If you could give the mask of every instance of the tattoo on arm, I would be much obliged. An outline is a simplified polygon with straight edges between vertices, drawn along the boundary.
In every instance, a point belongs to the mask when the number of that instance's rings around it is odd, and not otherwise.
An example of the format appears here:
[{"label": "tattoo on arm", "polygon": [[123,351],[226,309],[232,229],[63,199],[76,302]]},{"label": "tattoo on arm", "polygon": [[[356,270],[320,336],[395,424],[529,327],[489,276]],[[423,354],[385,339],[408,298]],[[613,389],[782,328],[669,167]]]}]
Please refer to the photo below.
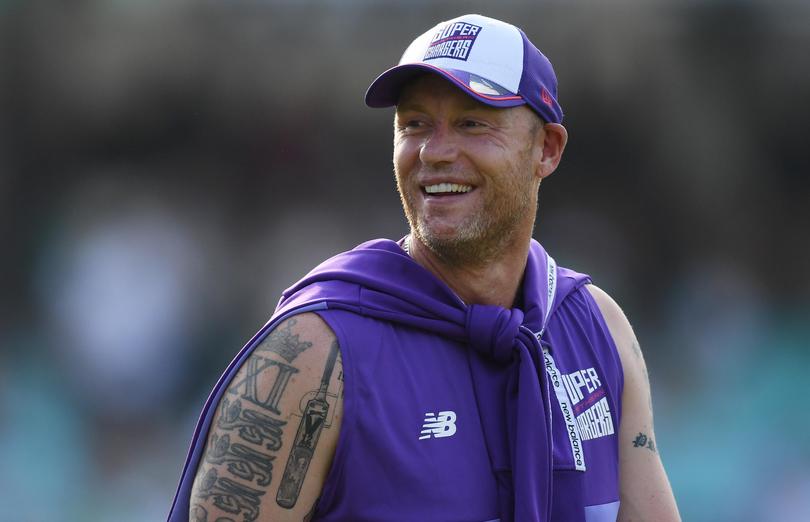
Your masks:
[{"label": "tattoo on arm", "polygon": [[643,360],[643,355],[641,350],[640,345],[637,339],[633,339],[632,343],[632,347],[635,354],[638,358]]},{"label": "tattoo on arm", "polygon": [[303,413],[294,442],[277,494],[276,501],[282,507],[291,509],[296,503],[321,432],[324,427],[329,409],[329,404],[326,400],[327,390],[339,352],[336,340],[332,345],[319,388],[314,398],[308,401]]},{"label": "tattoo on arm", "polygon": [[196,504],[191,507],[190,511],[189,522],[208,522],[208,517],[207,510],[198,504]]},{"label": "tattoo on arm", "polygon": [[[209,522],[207,510],[198,504],[195,504],[191,509],[189,518],[189,522]],[[212,522],[236,522],[235,520],[229,517],[218,517]]]},{"label": "tattoo on arm", "polygon": [[641,368],[644,382],[644,388],[648,390],[648,406],[651,416],[653,411],[651,392],[649,389],[649,376],[646,364],[638,340],[634,338],[632,341],[632,348],[635,355]]},{"label": "tattoo on arm", "polygon": [[639,432],[635,439],[633,441],[633,446],[637,448],[647,448],[654,453],[658,453],[653,439],[647,435],[643,433]]},{"label": "tattoo on arm", "polygon": [[643,372],[644,378],[649,383],[649,378],[647,369],[645,361],[638,341],[634,339],[632,346],[635,354],[639,360],[641,367]]},{"label": "tattoo on arm", "polygon": [[[291,318],[275,330],[255,349],[240,372],[239,379],[232,382],[220,402],[215,427],[211,431],[196,480],[189,518],[192,522],[250,522],[257,520],[263,496],[273,479],[273,465],[277,453],[282,447],[283,429],[287,423],[278,407],[291,377],[300,371],[293,364],[298,355],[312,346],[311,342],[300,339],[299,334],[292,332],[297,320]],[[310,420],[303,432],[310,437],[300,441],[297,435],[295,445],[306,443],[314,450],[323,421],[314,410],[306,419]],[[337,343],[333,343],[327,364],[331,376]],[[211,506],[234,517],[210,515],[217,518],[208,518]],[[281,485],[290,480],[286,473]],[[299,484],[294,495],[296,499],[300,490]]]},{"label": "tattoo on arm", "polygon": [[213,433],[209,443],[213,446],[205,456],[205,462],[216,465],[227,465],[227,469],[235,476],[249,482],[255,481],[258,486],[269,486],[272,475],[272,463],[275,458],[253,449],[243,444],[231,443],[230,435],[226,434],[219,437]]},{"label": "tattoo on arm", "polygon": [[214,506],[228,513],[242,515],[245,522],[254,522],[258,516],[261,499],[265,492],[248,487],[226,477],[219,477],[215,468],[210,468],[202,477],[197,496],[201,500],[210,500]]},{"label": "tattoo on arm", "polygon": [[302,352],[313,345],[310,342],[300,340],[300,335],[292,333],[292,329],[297,323],[296,319],[291,319],[282,324],[278,329],[273,330],[255,351],[260,352],[274,352],[290,363]]},{"label": "tattoo on arm", "polygon": [[243,409],[241,401],[237,399],[231,404],[227,398],[223,396],[217,427],[226,432],[236,432],[244,441],[263,446],[272,451],[277,451],[281,446],[282,429],[286,422],[250,409]]},{"label": "tattoo on arm", "polygon": [[[230,385],[228,393],[239,396],[277,415],[281,415],[278,405],[291,376],[300,370],[290,365],[300,353],[312,346],[311,342],[301,341],[298,334],[292,334],[291,329],[296,323],[295,319],[291,319],[269,334],[267,338],[255,349],[254,354],[247,360],[245,376],[239,381],[234,382]],[[258,377],[263,373],[274,372],[274,383],[269,392],[265,396],[260,395],[258,384]],[[276,354],[285,360],[288,364],[270,358],[270,354]]]}]

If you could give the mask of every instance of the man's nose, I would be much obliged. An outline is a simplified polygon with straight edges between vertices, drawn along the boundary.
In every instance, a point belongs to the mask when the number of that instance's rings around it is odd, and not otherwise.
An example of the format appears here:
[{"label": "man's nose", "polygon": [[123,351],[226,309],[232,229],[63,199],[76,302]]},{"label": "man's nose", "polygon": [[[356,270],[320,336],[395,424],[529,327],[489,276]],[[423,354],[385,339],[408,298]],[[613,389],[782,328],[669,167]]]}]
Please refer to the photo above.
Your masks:
[{"label": "man's nose", "polygon": [[419,156],[422,163],[428,165],[438,165],[442,163],[452,163],[458,157],[458,137],[450,126],[445,124],[434,126],[433,130],[426,138],[421,147]]}]

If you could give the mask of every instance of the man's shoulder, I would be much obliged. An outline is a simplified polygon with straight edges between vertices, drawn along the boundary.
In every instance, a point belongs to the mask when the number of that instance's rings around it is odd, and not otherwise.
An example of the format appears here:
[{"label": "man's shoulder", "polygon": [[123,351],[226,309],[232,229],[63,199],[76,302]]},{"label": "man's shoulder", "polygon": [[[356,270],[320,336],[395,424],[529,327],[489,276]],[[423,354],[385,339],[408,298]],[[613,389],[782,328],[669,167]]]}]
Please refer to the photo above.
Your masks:
[{"label": "man's shoulder", "polygon": [[589,293],[595,302],[617,346],[622,345],[628,345],[634,337],[633,331],[628,319],[619,305],[609,294],[599,287],[591,283],[589,283],[583,286]]},{"label": "man's shoulder", "polygon": [[287,316],[270,329],[266,336],[256,348],[256,351],[271,350],[286,358],[293,358],[304,350],[316,344],[321,344],[325,341],[329,341],[336,338],[328,324],[316,313],[312,311],[308,311]]},{"label": "man's shoulder", "polygon": [[612,338],[620,359],[625,376],[641,373],[647,374],[641,350],[634,331],[629,320],[620,306],[608,293],[595,285],[589,283],[585,287],[597,305]]}]

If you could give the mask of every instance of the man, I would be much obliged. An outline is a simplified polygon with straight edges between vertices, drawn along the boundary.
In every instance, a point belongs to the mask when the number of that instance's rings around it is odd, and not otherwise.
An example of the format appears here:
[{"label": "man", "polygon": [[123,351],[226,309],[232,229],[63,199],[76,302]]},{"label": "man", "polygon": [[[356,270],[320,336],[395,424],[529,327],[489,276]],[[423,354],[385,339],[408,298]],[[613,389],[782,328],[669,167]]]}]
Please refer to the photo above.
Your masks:
[{"label": "man", "polygon": [[395,106],[394,163],[397,185],[411,231],[401,242],[374,240],[324,262],[284,294],[273,317],[226,370],[203,412],[169,520],[221,521],[242,520],[540,521],[679,520],[676,505],[655,445],[649,387],[644,362],[629,323],[618,306],[583,275],[559,267],[532,237],[539,184],[558,167],[567,139],[552,66],[517,27],[490,18],[470,14],[437,25],[410,44],[398,66],[385,72],[371,84],[365,99],[371,107]]}]

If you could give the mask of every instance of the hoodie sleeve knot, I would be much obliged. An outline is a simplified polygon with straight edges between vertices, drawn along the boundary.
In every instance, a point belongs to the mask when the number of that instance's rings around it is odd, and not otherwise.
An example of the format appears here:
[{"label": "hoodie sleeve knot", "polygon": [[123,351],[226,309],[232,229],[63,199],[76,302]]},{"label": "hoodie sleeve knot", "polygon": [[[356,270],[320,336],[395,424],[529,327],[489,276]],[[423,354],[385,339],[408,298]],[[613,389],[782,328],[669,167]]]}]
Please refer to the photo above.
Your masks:
[{"label": "hoodie sleeve knot", "polygon": [[524,318],[523,312],[517,308],[509,310],[498,306],[486,305],[471,305],[467,307],[466,324],[466,330],[469,342],[478,352],[500,363],[510,363],[516,355],[514,349],[516,340],[520,332],[520,327]]}]

